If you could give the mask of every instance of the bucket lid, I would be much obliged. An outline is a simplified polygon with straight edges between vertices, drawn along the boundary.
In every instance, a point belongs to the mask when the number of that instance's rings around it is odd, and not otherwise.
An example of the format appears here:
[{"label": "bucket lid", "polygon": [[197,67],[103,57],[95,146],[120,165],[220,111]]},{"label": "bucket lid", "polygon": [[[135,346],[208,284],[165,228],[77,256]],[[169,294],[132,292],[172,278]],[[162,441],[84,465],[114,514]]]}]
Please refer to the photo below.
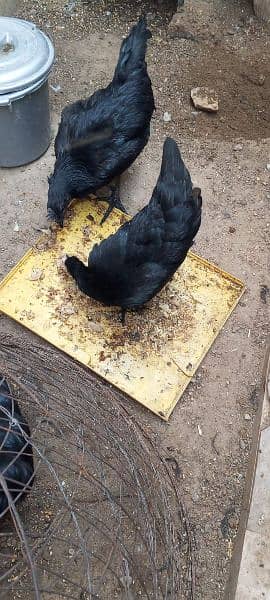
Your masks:
[{"label": "bucket lid", "polygon": [[15,18],[5,17],[0,17],[0,94],[21,90],[30,86],[36,82],[45,78],[51,69],[54,59],[54,48],[52,43],[48,37],[33,24],[26,21]]}]

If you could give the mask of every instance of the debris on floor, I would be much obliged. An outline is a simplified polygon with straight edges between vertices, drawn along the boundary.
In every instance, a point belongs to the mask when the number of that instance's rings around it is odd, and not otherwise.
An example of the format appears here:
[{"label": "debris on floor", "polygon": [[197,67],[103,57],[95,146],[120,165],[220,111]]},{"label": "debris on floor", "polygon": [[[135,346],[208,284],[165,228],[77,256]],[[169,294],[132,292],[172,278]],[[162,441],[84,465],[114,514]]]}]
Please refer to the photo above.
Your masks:
[{"label": "debris on floor", "polygon": [[199,109],[203,111],[214,113],[218,112],[219,107],[219,103],[217,93],[213,90],[203,87],[198,87],[191,90],[191,97],[194,105],[196,109]]}]

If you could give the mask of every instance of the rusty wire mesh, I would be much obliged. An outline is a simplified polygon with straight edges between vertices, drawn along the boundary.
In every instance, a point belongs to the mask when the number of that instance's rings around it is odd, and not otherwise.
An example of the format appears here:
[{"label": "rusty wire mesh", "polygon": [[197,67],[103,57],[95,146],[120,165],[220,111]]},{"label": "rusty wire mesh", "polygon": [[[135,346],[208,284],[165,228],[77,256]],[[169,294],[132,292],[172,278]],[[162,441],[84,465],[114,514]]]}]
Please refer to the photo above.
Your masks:
[{"label": "rusty wire mesh", "polygon": [[[173,477],[168,464],[157,448],[152,433],[133,416],[117,392],[59,353],[40,344],[0,334],[0,373],[5,375],[12,386],[23,414],[30,426],[35,468],[35,477],[33,487],[24,502],[15,504],[9,494],[9,516],[0,520],[0,598],[29,598],[60,599],[69,598],[81,600],[96,598],[109,599],[193,599],[194,593],[193,542],[186,515]],[[29,440],[27,434],[22,430],[26,447]]]}]

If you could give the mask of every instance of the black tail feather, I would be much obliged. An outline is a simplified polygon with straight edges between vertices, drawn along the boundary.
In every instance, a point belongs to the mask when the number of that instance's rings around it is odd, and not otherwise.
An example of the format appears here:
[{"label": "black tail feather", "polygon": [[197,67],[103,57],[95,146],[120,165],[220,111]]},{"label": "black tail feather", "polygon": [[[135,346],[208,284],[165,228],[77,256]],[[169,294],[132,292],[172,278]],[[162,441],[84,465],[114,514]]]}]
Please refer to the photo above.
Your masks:
[{"label": "black tail feather", "polygon": [[161,169],[156,188],[156,197],[162,208],[164,215],[171,221],[174,217],[177,221],[177,213],[182,227],[184,222],[186,222],[187,238],[187,248],[198,231],[200,226],[201,220],[202,197],[200,188],[193,188],[190,174],[183,161],[177,143],[171,138],[166,138],[164,143]]},{"label": "black tail feather", "polygon": [[147,40],[153,36],[148,28],[145,16],[141,16],[137,24],[132,29],[128,36],[123,41],[121,47],[118,61],[114,75],[114,81],[119,80],[124,81],[130,73],[134,70],[145,64],[145,58],[147,47]]},{"label": "black tail feather", "polygon": [[171,138],[167,137],[164,143],[163,148],[162,162],[161,167],[160,176],[163,178],[169,177],[171,178],[175,178],[178,180],[185,179],[187,175],[187,170],[181,157],[180,151],[178,146],[176,142]]}]

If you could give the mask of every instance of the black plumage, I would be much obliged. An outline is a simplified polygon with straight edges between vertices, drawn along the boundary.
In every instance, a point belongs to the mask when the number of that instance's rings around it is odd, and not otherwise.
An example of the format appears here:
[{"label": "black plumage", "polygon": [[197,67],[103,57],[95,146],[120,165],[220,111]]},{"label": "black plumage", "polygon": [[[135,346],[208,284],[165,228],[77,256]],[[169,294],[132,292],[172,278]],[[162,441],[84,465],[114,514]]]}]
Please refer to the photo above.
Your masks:
[{"label": "black plumage", "polygon": [[87,268],[77,257],[68,257],[65,262],[68,271],[76,281],[81,291],[106,305],[115,305],[122,308],[123,316],[126,309],[135,309],[141,307],[161,290],[184,260],[200,227],[202,201],[200,188],[192,188],[191,179],[182,159],[177,145],[174,140],[167,138],[164,144],[161,171],[149,204],[145,207],[128,222],[119,228],[117,232],[93,247],[89,255]]},{"label": "black plumage", "polygon": [[[129,167],[147,144],[150,133],[150,122],[155,107],[151,84],[145,60],[147,41],[151,36],[143,16],[122,43],[118,61],[112,81],[107,88],[96,91],[89,99],[76,102],[63,110],[55,144],[56,161],[53,173],[49,179],[48,204],[48,218],[57,221],[62,227],[66,208],[73,198],[83,198],[109,184]],[[117,189],[113,187],[104,221],[114,206],[125,210],[121,203]]]},{"label": "black plumage", "polygon": [[[12,397],[10,389],[5,379],[0,374],[0,471],[1,475],[4,479],[9,492],[15,502],[20,494],[21,499],[32,486],[34,477],[34,466],[32,445],[27,441],[30,437],[30,430],[28,425],[20,410],[19,406],[16,400]],[[0,518],[9,505],[9,501],[0,480]]]}]

